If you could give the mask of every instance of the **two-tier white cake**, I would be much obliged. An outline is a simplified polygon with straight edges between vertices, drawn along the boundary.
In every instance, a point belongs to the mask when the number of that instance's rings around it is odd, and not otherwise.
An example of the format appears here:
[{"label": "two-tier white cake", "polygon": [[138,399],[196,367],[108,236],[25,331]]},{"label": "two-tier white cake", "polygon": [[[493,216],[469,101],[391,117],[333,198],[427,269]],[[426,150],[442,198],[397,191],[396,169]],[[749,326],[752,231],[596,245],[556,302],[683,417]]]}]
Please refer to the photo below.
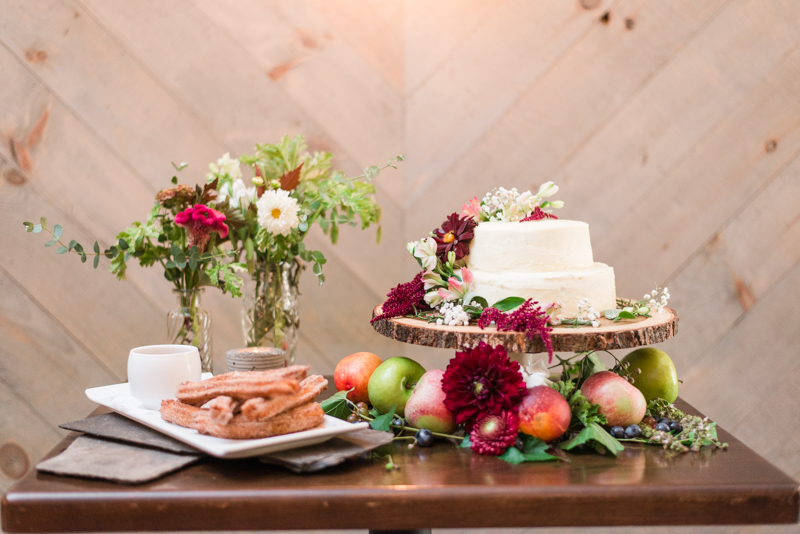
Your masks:
[{"label": "two-tier white cake", "polygon": [[596,310],[616,309],[616,299],[614,270],[606,264],[594,262],[587,223],[567,220],[547,219],[535,221],[482,222],[475,228],[468,258],[468,267],[473,274],[472,292],[485,298],[490,305],[509,296],[530,298],[545,306],[555,302],[561,302],[564,314],[572,315],[578,311],[578,301],[586,297]]}]

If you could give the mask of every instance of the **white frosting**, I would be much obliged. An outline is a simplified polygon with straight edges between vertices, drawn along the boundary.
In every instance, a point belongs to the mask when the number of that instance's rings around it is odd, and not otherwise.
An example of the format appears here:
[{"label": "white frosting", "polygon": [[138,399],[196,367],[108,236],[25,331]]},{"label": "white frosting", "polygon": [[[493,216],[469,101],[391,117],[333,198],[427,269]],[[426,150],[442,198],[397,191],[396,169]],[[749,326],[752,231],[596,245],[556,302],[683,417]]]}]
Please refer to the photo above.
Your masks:
[{"label": "white frosting", "polygon": [[546,272],[585,268],[593,265],[593,258],[588,225],[582,221],[552,220],[517,222],[482,222],[475,228],[468,258],[468,269],[489,272]]},{"label": "white frosting", "polygon": [[580,299],[588,298],[590,306],[599,311],[616,308],[615,278],[613,268],[593,260],[588,224],[577,221],[551,220],[516,222],[482,222],[475,228],[468,258],[468,267],[474,275],[471,291],[475,294],[484,297],[490,305],[509,296],[531,298],[544,306],[561,301],[564,316],[574,316],[578,311],[577,304]]},{"label": "white frosting", "polygon": [[575,269],[553,272],[489,272],[478,270],[473,270],[474,279],[471,288],[472,292],[485,298],[490,305],[509,296],[517,296],[539,302],[543,308],[551,303],[561,301],[563,313],[570,317],[578,312],[577,303],[582,298],[589,298],[589,304],[599,311],[616,308],[615,278],[613,269],[604,263],[595,263],[583,269]]}]

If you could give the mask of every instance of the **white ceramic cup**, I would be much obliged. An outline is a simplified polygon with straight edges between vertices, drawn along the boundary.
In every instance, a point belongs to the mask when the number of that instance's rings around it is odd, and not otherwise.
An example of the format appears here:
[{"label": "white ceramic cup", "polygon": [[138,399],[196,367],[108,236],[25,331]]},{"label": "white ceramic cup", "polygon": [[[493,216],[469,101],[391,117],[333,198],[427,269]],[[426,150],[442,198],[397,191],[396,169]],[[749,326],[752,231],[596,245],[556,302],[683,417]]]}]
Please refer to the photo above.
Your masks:
[{"label": "white ceramic cup", "polygon": [[199,353],[196,347],[184,345],[153,345],[135,348],[130,351],[128,360],[127,371],[131,395],[139,400],[149,409],[158,409],[162,400],[175,398],[177,386],[186,381],[201,381],[201,363]]}]

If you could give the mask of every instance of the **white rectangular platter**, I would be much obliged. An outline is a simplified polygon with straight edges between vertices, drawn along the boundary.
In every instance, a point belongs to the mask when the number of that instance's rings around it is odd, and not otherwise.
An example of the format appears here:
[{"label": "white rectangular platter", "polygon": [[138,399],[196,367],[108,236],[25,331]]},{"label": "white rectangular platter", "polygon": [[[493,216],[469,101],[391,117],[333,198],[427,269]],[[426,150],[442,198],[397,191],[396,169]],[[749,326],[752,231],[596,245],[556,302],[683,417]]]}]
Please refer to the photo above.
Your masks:
[{"label": "white rectangular platter", "polygon": [[[295,433],[261,439],[239,440],[224,439],[201,434],[195,430],[182,427],[162,420],[158,411],[147,409],[135,398],[131,396],[128,383],[118,384],[87,389],[85,393],[89,399],[114,411],[215,457],[232,459],[252,457],[274,452],[313,445],[326,441],[337,435],[368,428],[368,423],[351,423],[326,415],[321,427]],[[211,374],[203,375],[207,379]]]}]

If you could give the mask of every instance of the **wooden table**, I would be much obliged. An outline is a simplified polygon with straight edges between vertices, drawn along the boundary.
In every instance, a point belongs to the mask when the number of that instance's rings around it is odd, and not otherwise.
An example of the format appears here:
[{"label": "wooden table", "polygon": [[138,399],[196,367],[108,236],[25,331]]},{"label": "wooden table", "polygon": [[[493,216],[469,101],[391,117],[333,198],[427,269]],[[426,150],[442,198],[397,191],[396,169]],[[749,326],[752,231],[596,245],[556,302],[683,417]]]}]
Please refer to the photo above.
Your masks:
[{"label": "wooden table", "polygon": [[[629,444],[617,459],[592,454],[570,454],[570,463],[544,463],[515,466],[440,442],[429,448],[408,449],[406,443],[396,442],[390,446],[399,471],[386,472],[383,461],[366,460],[347,464],[312,475],[296,475],[256,460],[207,460],[150,484],[131,486],[30,472],[2,498],[2,529],[6,532],[47,532],[320,529],[409,529],[491,527],[744,524],[797,522],[800,509],[799,485],[722,429],[719,438],[731,445],[728,451],[705,450],[692,454],[675,454],[656,447]],[[76,438],[70,434],[48,456],[60,453]],[[694,414],[699,412],[679,401],[681,408]]]}]

